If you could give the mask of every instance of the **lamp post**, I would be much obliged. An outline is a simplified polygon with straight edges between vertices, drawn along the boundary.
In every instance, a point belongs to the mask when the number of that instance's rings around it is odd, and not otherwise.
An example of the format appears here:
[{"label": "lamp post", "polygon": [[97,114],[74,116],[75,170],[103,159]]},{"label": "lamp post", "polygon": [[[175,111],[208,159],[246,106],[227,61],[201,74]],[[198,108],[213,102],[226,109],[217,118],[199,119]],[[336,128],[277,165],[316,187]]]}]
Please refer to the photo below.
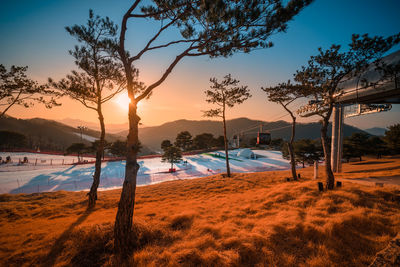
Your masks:
[{"label": "lamp post", "polygon": [[77,126],[77,127],[80,131],[81,143],[83,140],[82,135],[84,130],[89,129],[87,127],[83,126]]}]

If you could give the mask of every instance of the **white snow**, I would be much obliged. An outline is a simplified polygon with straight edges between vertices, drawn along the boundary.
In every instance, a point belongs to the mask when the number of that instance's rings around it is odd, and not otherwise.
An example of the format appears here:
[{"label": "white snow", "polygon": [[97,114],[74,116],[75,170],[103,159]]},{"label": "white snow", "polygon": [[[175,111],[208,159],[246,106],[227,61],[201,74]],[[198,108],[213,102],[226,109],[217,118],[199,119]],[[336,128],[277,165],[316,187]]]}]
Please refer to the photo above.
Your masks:
[{"label": "white snow", "polygon": [[73,134],[80,136],[82,136],[82,139],[86,140],[90,142],[93,142],[99,138],[94,137],[84,134],[81,135],[80,133],[76,132]]},{"label": "white snow", "polygon": [[247,148],[243,148],[245,149],[240,149],[238,153],[237,154],[238,157],[244,158],[248,159],[255,158],[254,153],[251,149]]},{"label": "white snow", "polygon": [[[0,165],[0,193],[25,193],[44,192],[61,190],[74,191],[88,190],[90,188],[94,171],[94,164],[74,165],[60,165],[62,161],[76,159],[76,157],[39,154],[31,153],[0,153],[4,160],[9,154],[14,161],[12,164],[4,164]],[[138,172],[137,185],[147,185],[171,180],[184,179],[203,177],[226,171],[225,162],[225,155],[223,151],[216,151],[208,153],[186,156],[184,156],[182,162],[173,165],[177,171],[173,173],[167,173],[170,167],[170,163],[162,163],[161,157],[137,160],[141,167]],[[281,170],[289,168],[289,162],[283,158],[280,151],[252,150],[258,159],[252,159],[242,158],[237,156],[239,150],[233,150],[229,152],[231,172],[254,172],[272,170]],[[102,167],[101,179],[99,190],[106,190],[120,188],[123,182],[125,170],[125,161],[103,162]],[[22,158],[27,155],[30,164],[18,164],[18,158]],[[35,159],[46,160],[47,164],[37,165],[33,165],[31,161]],[[50,159],[53,159],[53,165],[49,165]]]}]

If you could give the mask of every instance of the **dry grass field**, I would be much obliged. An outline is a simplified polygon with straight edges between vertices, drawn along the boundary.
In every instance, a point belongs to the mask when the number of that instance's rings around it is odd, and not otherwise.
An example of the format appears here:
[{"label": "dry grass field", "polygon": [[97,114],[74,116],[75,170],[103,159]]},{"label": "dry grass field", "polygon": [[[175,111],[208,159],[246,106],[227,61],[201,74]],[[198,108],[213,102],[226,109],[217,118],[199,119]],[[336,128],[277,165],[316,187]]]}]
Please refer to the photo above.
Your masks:
[{"label": "dry grass field", "polygon": [[[134,221],[134,239],[131,260],[133,266],[368,266],[376,253],[387,245],[389,241],[400,229],[400,187],[387,185],[383,187],[367,186],[344,181],[343,187],[327,192],[318,192],[311,167],[299,170],[301,177],[300,181],[285,182],[290,173],[286,171],[276,171],[260,173],[234,174],[234,178],[224,178],[220,175],[206,178],[176,181],[138,188],[137,192]],[[100,192],[97,208],[87,213],[85,192],[59,192],[34,194],[0,195],[0,266],[108,266],[113,265],[113,241],[112,228],[116,213],[120,190]],[[381,160],[368,160],[358,163],[345,164],[343,173],[337,176],[338,180],[342,178],[356,179],[366,177],[400,176],[400,158],[386,158]]]}]

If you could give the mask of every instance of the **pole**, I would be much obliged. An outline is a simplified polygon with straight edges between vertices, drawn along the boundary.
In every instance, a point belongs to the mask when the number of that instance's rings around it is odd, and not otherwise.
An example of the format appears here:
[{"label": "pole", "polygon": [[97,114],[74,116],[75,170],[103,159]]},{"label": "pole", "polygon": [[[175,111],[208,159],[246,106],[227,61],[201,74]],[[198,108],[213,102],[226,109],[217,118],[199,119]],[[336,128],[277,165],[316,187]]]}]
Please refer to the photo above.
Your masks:
[{"label": "pole", "polygon": [[314,180],[318,179],[318,161],[314,161]]},{"label": "pole", "polygon": [[333,116],[332,120],[332,124],[331,151],[331,162],[332,170],[333,172],[337,172],[337,164],[338,144],[338,140],[339,120],[339,110],[338,105],[335,104],[332,114]]},{"label": "pole", "polygon": [[338,140],[337,159],[337,165],[336,170],[338,173],[342,172],[342,162],[343,146],[344,126],[344,107],[343,105],[339,105],[339,119],[338,126],[339,124],[338,135]]}]

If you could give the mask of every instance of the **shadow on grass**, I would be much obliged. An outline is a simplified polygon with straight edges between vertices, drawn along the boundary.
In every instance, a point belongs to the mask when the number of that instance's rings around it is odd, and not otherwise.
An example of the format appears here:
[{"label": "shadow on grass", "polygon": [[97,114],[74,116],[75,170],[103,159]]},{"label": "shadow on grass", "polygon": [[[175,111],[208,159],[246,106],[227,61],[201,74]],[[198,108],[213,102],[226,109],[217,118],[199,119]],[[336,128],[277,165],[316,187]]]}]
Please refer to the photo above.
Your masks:
[{"label": "shadow on grass", "polygon": [[58,257],[62,252],[64,250],[66,241],[68,240],[70,236],[74,229],[86,220],[89,215],[93,212],[93,209],[87,209],[80,217],[65,230],[55,242],[52,247],[50,251],[44,259],[43,262],[43,266],[54,266],[55,263]]},{"label": "shadow on grass", "polygon": [[395,170],[400,169],[400,166],[393,166],[395,167],[391,167],[376,169],[360,170],[350,171],[344,172],[347,173],[367,173],[371,172],[386,171]]},{"label": "shadow on grass", "polygon": [[364,162],[352,163],[349,165],[364,165],[377,164],[381,164],[392,163],[395,161],[367,161],[369,162]]}]

